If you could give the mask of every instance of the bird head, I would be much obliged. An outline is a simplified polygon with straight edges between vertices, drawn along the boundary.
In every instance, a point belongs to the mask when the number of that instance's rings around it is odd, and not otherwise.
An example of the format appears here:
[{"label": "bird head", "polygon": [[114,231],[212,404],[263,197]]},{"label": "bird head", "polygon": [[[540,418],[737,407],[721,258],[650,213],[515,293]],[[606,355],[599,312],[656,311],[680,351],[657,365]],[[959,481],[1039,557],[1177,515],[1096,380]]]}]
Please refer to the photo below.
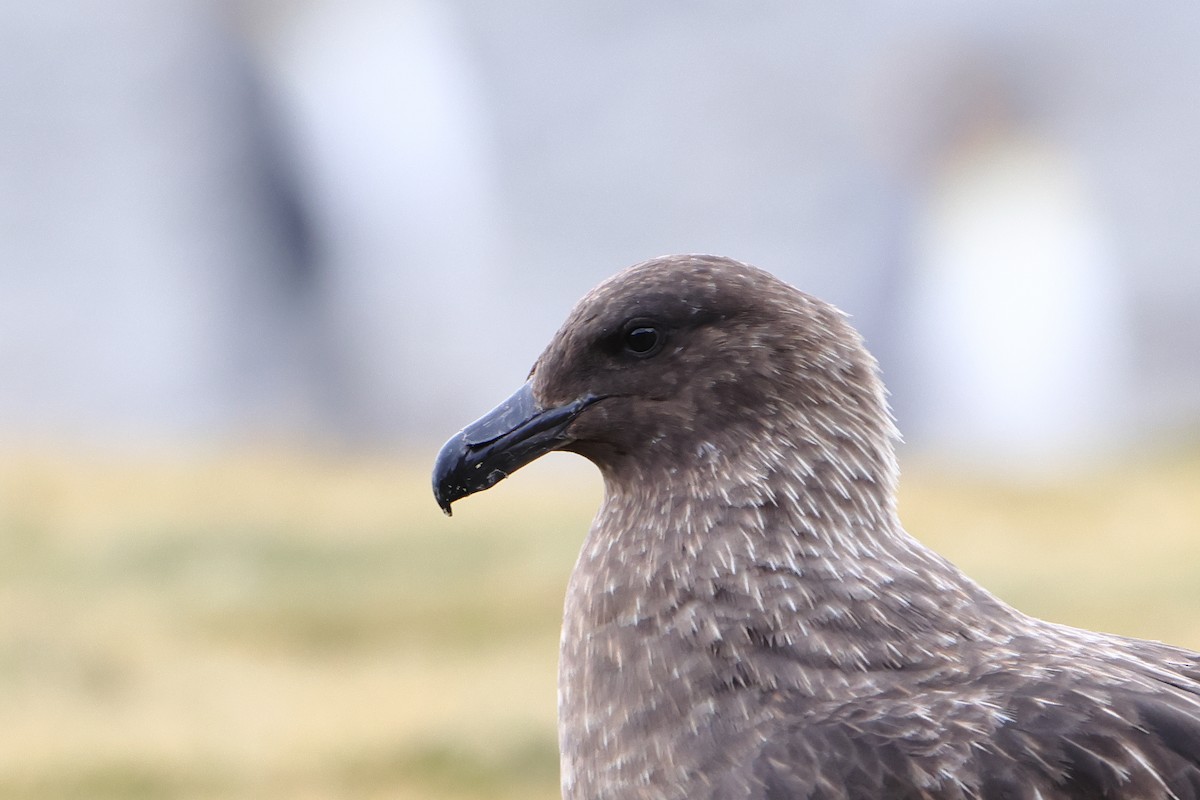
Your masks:
[{"label": "bird head", "polygon": [[434,477],[435,496],[446,514],[455,500],[487,488],[548,451],[565,450],[580,453],[598,465],[607,477],[667,473],[674,466],[715,459],[726,463],[751,456],[761,440],[819,447],[881,442],[888,462],[894,431],[874,362],[841,312],[761,270],[726,258],[693,255],[664,257],[633,266],[597,286],[580,301],[535,364],[525,384],[505,402],[449,440],[438,456]]}]

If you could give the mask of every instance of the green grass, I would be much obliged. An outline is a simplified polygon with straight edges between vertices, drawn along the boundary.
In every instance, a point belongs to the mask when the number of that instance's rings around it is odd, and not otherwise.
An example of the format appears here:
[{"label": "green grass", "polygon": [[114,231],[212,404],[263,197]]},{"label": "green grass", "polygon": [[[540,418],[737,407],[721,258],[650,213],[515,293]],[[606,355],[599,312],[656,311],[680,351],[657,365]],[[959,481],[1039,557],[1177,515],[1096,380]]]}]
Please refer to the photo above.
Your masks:
[{"label": "green grass", "polygon": [[[558,626],[564,584],[600,494],[598,476],[570,455],[547,458],[492,491],[459,503],[453,519],[444,519],[429,496],[427,458],[409,464],[306,458],[233,457],[209,460],[99,462],[60,456],[9,453],[0,464],[0,797],[27,800],[50,798],[418,798],[547,800],[558,796],[554,717]],[[1200,458],[1164,458],[1041,486],[1000,485],[914,465],[906,471],[901,508],[909,529],[1019,607],[1059,621],[1200,647]]]}]

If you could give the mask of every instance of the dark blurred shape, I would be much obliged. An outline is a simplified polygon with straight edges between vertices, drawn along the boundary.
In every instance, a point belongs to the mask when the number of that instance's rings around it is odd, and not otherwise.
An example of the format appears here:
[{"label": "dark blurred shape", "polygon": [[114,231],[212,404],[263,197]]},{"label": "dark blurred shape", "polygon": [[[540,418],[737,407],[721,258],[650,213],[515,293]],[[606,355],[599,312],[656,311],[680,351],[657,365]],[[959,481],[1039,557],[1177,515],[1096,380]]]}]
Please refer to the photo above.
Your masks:
[{"label": "dark blurred shape", "polygon": [[156,3],[79,3],[68,10],[55,4],[7,3],[0,12],[0,102],[6,110],[0,152],[0,213],[5,229],[0,252],[0,369],[6,376],[0,398],[0,420],[5,438],[97,441],[109,445],[186,440],[251,430],[280,433],[308,424],[303,388],[308,382],[298,295],[310,291],[310,233],[279,149],[278,133],[243,43],[230,35],[207,2]]}]

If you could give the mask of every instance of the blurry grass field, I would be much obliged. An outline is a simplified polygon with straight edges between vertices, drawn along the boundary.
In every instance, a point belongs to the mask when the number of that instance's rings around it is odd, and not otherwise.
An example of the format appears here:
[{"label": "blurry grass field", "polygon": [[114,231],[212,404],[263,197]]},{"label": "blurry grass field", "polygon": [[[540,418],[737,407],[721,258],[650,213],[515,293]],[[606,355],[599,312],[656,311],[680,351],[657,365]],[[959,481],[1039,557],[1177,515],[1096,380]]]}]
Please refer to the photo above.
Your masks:
[{"label": "blurry grass field", "polygon": [[[600,494],[599,477],[572,456],[552,455],[486,494],[459,503],[452,521],[439,514],[428,489],[429,453],[409,463],[246,457],[180,462],[104,462],[12,453],[0,458],[0,798],[556,798],[555,654],[563,587]],[[901,509],[908,529],[1023,610],[1063,622],[1200,647],[1200,457],[1163,457],[1048,486],[1001,486],[913,465],[906,469]]]}]

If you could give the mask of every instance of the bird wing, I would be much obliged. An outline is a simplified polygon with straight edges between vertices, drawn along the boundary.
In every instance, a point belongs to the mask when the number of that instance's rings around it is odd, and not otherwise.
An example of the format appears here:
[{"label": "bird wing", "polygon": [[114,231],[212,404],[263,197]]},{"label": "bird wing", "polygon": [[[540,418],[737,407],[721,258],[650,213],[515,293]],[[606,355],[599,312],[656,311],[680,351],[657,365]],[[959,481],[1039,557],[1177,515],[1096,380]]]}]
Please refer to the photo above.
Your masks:
[{"label": "bird wing", "polygon": [[874,800],[881,797],[902,800],[1200,800],[1200,687],[1181,675],[1181,686],[1133,680],[1114,684],[1105,675],[1065,670],[1032,682],[1027,675],[996,670],[954,690],[933,688],[914,692],[901,686],[823,710],[781,709],[784,723],[768,734],[756,757],[746,764],[747,780],[762,800]]}]

